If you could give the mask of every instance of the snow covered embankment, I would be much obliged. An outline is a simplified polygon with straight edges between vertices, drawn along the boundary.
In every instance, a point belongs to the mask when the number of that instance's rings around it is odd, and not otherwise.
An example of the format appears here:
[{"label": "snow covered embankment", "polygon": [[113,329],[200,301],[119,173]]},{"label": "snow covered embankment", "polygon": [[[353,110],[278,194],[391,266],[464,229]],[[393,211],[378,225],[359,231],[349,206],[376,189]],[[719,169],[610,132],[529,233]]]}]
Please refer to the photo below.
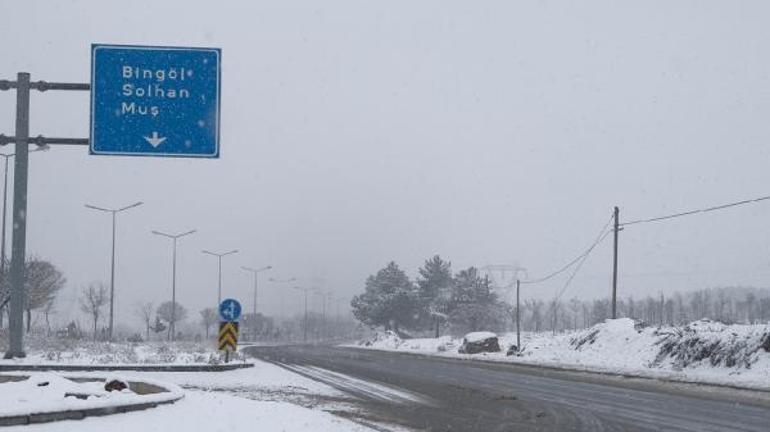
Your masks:
[{"label": "snow covered embankment", "polygon": [[535,365],[691,382],[705,383],[770,390],[770,327],[766,325],[726,325],[706,320],[697,321],[683,327],[644,327],[631,319],[623,318],[602,323],[581,331],[553,335],[549,333],[522,333],[522,352],[515,356],[506,356],[507,348],[516,342],[515,332],[500,335],[501,352],[497,353],[484,353],[471,356],[457,353],[463,338],[442,337],[435,339],[413,339],[403,340],[391,333],[378,334],[373,340],[363,342],[356,347],[392,351],[401,351],[460,358],[477,358],[485,360]]}]

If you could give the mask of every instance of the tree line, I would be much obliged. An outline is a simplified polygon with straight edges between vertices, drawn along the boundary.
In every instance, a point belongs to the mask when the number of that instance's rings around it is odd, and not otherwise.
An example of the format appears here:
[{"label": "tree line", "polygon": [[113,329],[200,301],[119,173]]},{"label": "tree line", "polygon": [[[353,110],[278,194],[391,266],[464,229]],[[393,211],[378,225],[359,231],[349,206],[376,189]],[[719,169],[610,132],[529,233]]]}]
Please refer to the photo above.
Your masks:
[{"label": "tree line", "polygon": [[[458,336],[471,331],[511,331],[516,329],[516,307],[501,300],[501,296],[508,294],[495,287],[490,279],[473,266],[453,274],[450,262],[437,255],[425,261],[414,282],[393,261],[366,279],[363,293],[355,296],[351,302],[353,314],[362,323],[371,327],[380,327],[399,333],[410,332],[439,337],[442,329]],[[684,325],[698,319],[710,319],[729,324],[734,323],[756,324],[770,322],[770,290],[746,287],[725,287],[705,289],[684,293],[662,293],[637,297],[630,296],[617,300],[618,318],[628,317],[656,326]],[[611,318],[611,304],[609,299],[530,299],[521,301],[519,312],[521,327],[524,331],[549,331],[556,332],[586,328]]]},{"label": "tree line", "polygon": [[354,296],[351,302],[353,314],[361,322],[370,326],[380,326],[398,333],[404,330],[419,331],[431,330],[437,337],[443,327],[455,333],[483,330],[503,330],[511,316],[512,308],[501,300],[495,291],[489,278],[481,275],[478,269],[470,267],[453,274],[450,263],[437,255],[426,261],[418,271],[419,275],[414,283],[394,261],[366,279],[364,293]]}]

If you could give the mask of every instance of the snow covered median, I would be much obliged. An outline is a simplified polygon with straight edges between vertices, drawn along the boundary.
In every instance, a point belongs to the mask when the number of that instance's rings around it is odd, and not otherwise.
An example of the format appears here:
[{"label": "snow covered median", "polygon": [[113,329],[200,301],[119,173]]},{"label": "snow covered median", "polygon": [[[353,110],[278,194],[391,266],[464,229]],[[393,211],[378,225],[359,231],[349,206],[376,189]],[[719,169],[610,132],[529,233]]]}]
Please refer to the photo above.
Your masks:
[{"label": "snow covered median", "polygon": [[770,325],[727,325],[706,320],[698,321],[682,327],[646,327],[630,319],[624,318],[605,322],[584,330],[554,335],[550,333],[522,333],[522,351],[517,355],[505,355],[509,347],[516,344],[516,333],[499,334],[500,352],[469,355],[457,352],[463,343],[462,338],[445,337],[424,339],[401,339],[393,333],[381,333],[371,340],[354,345],[359,348],[409,352],[448,357],[469,358],[606,373],[770,390]]},{"label": "snow covered median", "polygon": [[51,373],[35,373],[22,376],[0,374],[0,417],[7,417],[67,411],[80,411],[101,408],[110,408],[136,404],[155,404],[171,402],[183,398],[183,392],[177,385],[153,382],[149,383],[159,389],[150,394],[140,394],[128,388],[111,391],[105,390],[105,382],[116,380],[125,382],[126,380],[112,376],[105,379],[88,378],[81,380],[75,377]]}]

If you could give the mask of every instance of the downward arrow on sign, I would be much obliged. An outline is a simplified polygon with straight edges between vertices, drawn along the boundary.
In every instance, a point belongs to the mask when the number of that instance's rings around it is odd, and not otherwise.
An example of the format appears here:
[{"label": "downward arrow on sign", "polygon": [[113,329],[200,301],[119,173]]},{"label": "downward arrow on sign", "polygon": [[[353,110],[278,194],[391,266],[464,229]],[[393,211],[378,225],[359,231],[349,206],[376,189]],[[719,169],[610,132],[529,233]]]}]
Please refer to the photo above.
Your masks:
[{"label": "downward arrow on sign", "polygon": [[165,141],[168,138],[164,137],[159,137],[158,132],[154,131],[150,137],[145,136],[144,139],[151,145],[155,148]]}]

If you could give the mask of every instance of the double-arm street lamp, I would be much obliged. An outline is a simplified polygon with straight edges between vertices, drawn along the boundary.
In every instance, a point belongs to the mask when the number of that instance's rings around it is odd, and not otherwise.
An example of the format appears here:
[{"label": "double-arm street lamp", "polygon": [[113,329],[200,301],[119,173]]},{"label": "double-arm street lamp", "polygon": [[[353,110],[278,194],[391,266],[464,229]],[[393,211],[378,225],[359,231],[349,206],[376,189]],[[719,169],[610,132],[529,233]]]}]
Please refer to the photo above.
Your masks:
[{"label": "double-arm street lamp", "polygon": [[108,340],[112,340],[113,335],[114,317],[114,302],[115,280],[115,257],[116,235],[116,214],[141,205],[144,204],[140,201],[124,207],[115,209],[104,208],[88,204],[84,204],[87,208],[103,212],[110,213],[112,217],[112,236],[111,259],[110,293],[109,325],[108,334]]},{"label": "double-arm street lamp", "polygon": [[253,310],[254,318],[256,319],[257,310],[258,292],[258,273],[272,269],[272,266],[268,266],[263,267],[259,268],[253,268],[245,266],[240,267],[245,271],[251,272],[254,278],[253,281],[253,290],[254,288],[253,297]]},{"label": "double-arm street lamp", "polygon": [[220,304],[222,300],[222,258],[229,255],[234,254],[238,252],[238,249],[226,252],[220,253],[211,252],[207,250],[203,250],[202,253],[214,256],[218,258],[218,298],[215,310],[218,310]]},{"label": "double-arm street lamp", "polygon": [[314,288],[306,288],[295,286],[294,289],[304,292],[304,308],[303,331],[303,343],[307,344],[308,320],[308,305],[307,301],[309,292],[314,291]]},{"label": "double-arm street lamp", "polygon": [[176,319],[175,315],[176,311],[176,268],[177,246],[177,242],[179,238],[195,233],[195,229],[189,231],[177,234],[171,234],[154,230],[151,232],[156,235],[162,236],[172,240],[173,247],[172,258],[172,298],[171,319],[169,326],[170,338],[172,342],[175,338],[175,323]]},{"label": "double-arm street lamp", "polygon": [[[280,284],[290,284],[298,280],[294,277],[286,279],[281,279],[269,278],[268,280],[273,283]],[[282,320],[285,319],[284,297],[285,297],[282,291],[280,297],[281,301],[281,305],[280,314]]]}]

